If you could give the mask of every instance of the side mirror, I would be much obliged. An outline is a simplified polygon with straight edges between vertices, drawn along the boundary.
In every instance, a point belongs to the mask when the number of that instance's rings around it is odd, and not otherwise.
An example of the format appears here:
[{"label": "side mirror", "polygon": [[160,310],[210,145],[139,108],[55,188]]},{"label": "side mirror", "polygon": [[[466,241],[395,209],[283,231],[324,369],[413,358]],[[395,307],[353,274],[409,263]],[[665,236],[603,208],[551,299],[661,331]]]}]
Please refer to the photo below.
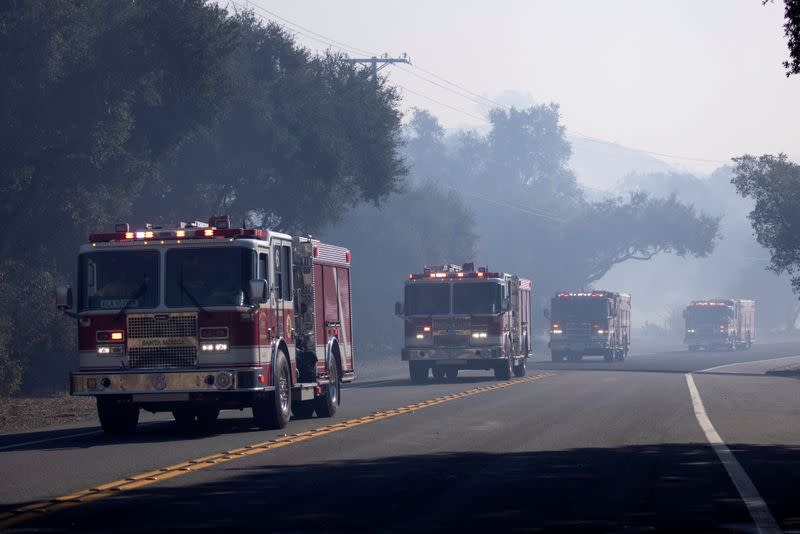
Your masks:
[{"label": "side mirror", "polygon": [[403,305],[399,302],[395,302],[394,312],[396,316],[401,317],[403,316]]},{"label": "side mirror", "polygon": [[548,308],[544,308],[543,313],[543,314],[546,319],[550,319],[550,309]]},{"label": "side mirror", "polygon": [[59,310],[63,311],[72,308],[73,304],[72,289],[69,284],[61,284],[56,286],[55,290],[56,306]]},{"label": "side mirror", "polygon": [[266,280],[262,278],[250,280],[248,286],[248,301],[251,306],[256,306],[268,301],[268,284]]},{"label": "side mirror", "polygon": [[504,299],[502,302],[501,306],[501,310],[502,312],[506,312],[510,310],[511,306],[510,299]]}]

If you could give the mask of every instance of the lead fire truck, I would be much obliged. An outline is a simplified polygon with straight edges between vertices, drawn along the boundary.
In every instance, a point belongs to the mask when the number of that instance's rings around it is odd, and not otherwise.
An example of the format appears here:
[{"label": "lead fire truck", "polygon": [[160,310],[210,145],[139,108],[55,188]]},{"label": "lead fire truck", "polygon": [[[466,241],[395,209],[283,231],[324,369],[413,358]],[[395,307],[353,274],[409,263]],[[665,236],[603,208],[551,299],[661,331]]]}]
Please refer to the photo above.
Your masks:
[{"label": "lead fire truck", "polygon": [[340,383],[354,380],[349,250],[307,237],[293,237],[283,233],[247,228],[231,228],[229,216],[220,216],[204,222],[181,223],[170,229],[146,225],[140,230],[131,230],[127,224],[117,225],[114,232],[93,234],[80,249],[75,303],[70,285],[57,286],[57,307],[78,321],[79,371],[71,374],[71,394],[96,397],[100,425],[108,434],[131,433],[138,423],[140,409],[155,412],[171,411],[178,425],[184,427],[215,422],[221,409],[252,408],[255,421],[260,428],[283,428],[292,414],[297,418],[333,416],[340,401]]},{"label": "lead fire truck", "polygon": [[485,268],[475,269],[472,263],[461,266],[453,265],[426,267],[422,273],[410,274],[405,283],[404,304],[396,303],[394,312],[404,319],[404,346],[401,353],[402,360],[409,362],[410,380],[415,384],[427,382],[430,372],[436,380],[456,378],[460,369],[491,369],[499,380],[526,374],[526,360],[531,356],[531,282],[514,274],[491,272]]},{"label": "lead fire truck", "polygon": [[629,350],[631,328],[630,323],[631,300],[628,294],[605,291],[558,292],[551,300],[551,308],[546,314],[551,321],[550,338],[551,361],[557,362],[565,360],[579,361],[586,355],[596,355],[603,356],[605,361],[624,360]]},{"label": "lead fire truck", "polygon": [[716,299],[692,301],[683,313],[686,326],[686,333],[684,342],[688,345],[688,350],[694,352],[701,348],[708,350],[718,349],[735,350],[749,349],[755,337],[755,304],[754,300],[730,299],[720,298]]}]

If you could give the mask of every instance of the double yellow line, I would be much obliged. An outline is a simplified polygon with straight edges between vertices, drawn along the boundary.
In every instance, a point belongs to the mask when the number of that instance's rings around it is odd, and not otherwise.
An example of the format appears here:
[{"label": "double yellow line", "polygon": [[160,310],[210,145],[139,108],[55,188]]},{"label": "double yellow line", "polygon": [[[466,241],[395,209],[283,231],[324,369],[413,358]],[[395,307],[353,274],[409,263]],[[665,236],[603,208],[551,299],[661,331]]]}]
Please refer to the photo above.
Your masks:
[{"label": "double yellow line", "polygon": [[132,476],[52,499],[44,500],[29,504],[16,509],[0,513],[0,530],[50,513],[113,496],[122,492],[136,489],[236,459],[265,452],[359,426],[368,424],[455,400],[524,383],[540,380],[554,375],[551,373],[540,373],[530,376],[473,388],[460,392],[446,395],[398,408],[381,411],[350,420],[233,449]]}]

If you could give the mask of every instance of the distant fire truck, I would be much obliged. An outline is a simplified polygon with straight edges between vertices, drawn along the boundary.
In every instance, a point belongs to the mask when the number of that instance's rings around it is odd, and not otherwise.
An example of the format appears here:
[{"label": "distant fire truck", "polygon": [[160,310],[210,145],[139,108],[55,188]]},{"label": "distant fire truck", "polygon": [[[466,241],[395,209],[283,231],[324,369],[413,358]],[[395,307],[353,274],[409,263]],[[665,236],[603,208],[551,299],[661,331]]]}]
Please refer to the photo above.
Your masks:
[{"label": "distant fire truck", "polygon": [[491,369],[498,379],[508,379],[512,376],[524,376],[526,372],[526,360],[531,354],[531,281],[513,274],[490,272],[485,268],[475,270],[473,264],[467,263],[462,266],[452,265],[425,268],[423,273],[409,275],[405,283],[404,304],[396,303],[395,313],[404,319],[404,346],[401,359],[409,362],[410,380],[416,384],[427,382],[430,371],[437,380],[456,378],[460,369]]},{"label": "distant fire truck", "polygon": [[71,374],[71,394],[96,397],[100,424],[109,435],[134,431],[141,409],[154,412],[171,411],[180,427],[212,423],[223,409],[252,408],[255,421],[261,428],[283,428],[292,413],[297,418],[333,416],[340,401],[340,383],[354,380],[349,250],[308,238],[257,229],[231,228],[229,216],[220,216],[204,222],[181,223],[174,228],[146,227],[133,232],[127,224],[117,225],[114,232],[93,234],[80,249],[76,303],[70,285],[57,286],[57,308],[77,320],[81,370]]},{"label": "distant fire truck", "polygon": [[695,300],[683,311],[686,327],[685,341],[690,351],[696,351],[701,348],[708,350],[718,349],[737,350],[749,349],[755,338],[755,302],[751,300],[729,299],[718,298],[709,300]]},{"label": "distant fire truck", "polygon": [[582,291],[578,292],[559,292],[551,299],[551,309],[545,312],[551,322],[549,347],[551,351],[552,361],[556,362],[565,360],[579,361],[586,355],[601,355],[607,361],[624,360],[628,353],[630,341],[630,316],[631,304],[630,295],[605,291]]}]

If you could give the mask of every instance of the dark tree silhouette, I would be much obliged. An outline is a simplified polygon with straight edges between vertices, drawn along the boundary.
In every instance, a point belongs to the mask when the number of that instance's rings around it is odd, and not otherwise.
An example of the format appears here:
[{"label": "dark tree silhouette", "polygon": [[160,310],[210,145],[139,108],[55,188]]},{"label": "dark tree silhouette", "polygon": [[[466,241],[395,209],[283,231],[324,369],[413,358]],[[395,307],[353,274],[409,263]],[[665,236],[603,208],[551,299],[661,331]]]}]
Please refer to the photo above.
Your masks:
[{"label": "dark tree silhouette", "polygon": [[800,166],[788,160],[785,154],[756,156],[746,155],[734,159],[736,165],[732,182],[741,196],[751,198],[756,202],[749,216],[757,241],[769,250],[771,255],[770,269],[777,273],[786,273],[790,275],[795,292],[800,292]]}]

